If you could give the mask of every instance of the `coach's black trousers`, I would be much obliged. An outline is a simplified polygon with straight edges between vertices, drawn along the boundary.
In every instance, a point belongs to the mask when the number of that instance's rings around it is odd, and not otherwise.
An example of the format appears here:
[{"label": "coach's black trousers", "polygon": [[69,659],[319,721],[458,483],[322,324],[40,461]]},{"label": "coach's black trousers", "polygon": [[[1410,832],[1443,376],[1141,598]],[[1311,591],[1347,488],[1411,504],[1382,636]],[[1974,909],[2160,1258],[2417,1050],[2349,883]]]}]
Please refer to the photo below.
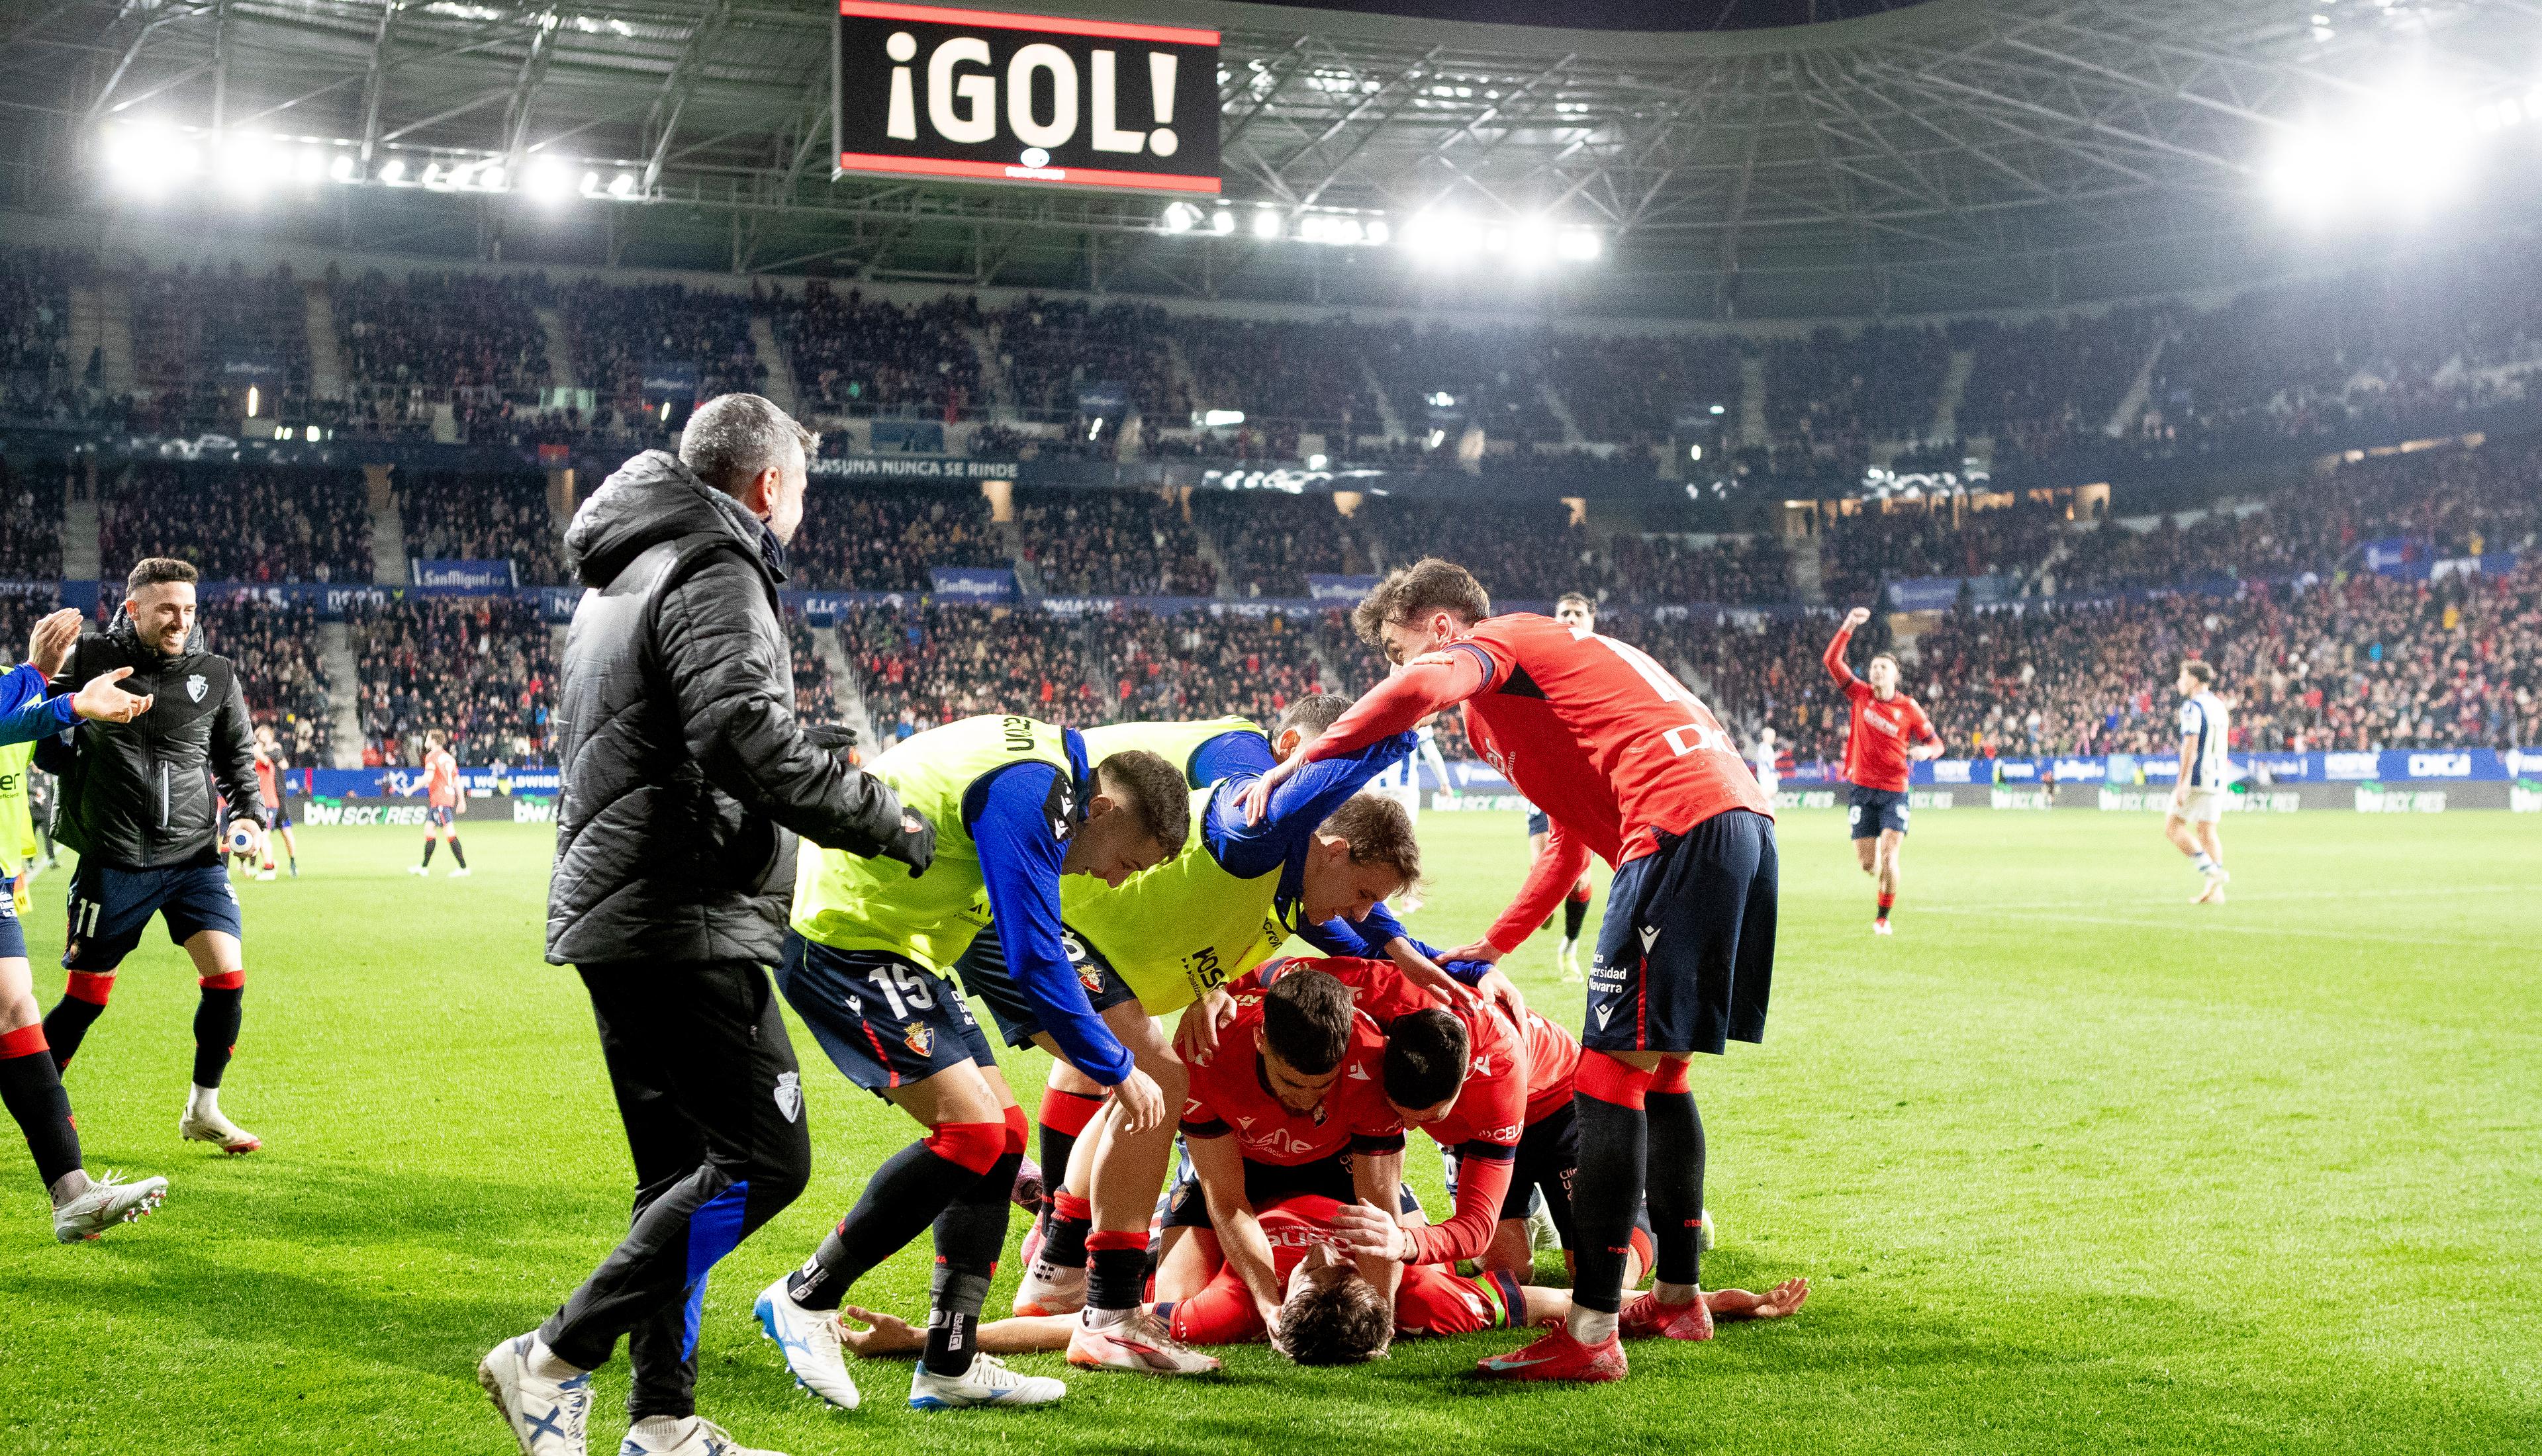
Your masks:
[{"label": "coach's black trousers", "polygon": [[766,969],[748,963],[596,964],[578,968],[593,1002],[602,1048],[633,1154],[637,1186],[632,1231],[539,1332],[557,1355],[586,1369],[604,1365],[625,1334],[634,1375],[630,1418],[693,1415],[698,1327],[706,1279],[714,1263],[802,1193],[809,1175],[810,1145],[796,1063]]}]

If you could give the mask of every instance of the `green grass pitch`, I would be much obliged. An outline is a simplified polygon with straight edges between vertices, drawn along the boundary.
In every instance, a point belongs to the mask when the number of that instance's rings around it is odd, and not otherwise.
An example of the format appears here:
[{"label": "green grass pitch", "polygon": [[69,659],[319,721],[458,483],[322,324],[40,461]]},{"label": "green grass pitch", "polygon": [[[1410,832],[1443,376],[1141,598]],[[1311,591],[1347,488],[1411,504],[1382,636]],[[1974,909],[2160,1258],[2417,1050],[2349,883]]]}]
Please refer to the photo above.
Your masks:
[{"label": "green grass pitch", "polygon": [[[2148,815],[1920,814],[1894,941],[1868,935],[1870,896],[1832,813],[1785,816],[1781,951],[1768,1041],[1697,1066],[1722,1245],[1704,1264],[1714,1286],[1809,1274],[1815,1291],[1796,1320],[1726,1328],[1709,1347],[1635,1346],[1629,1383],[1594,1389],[1483,1388],[1461,1374],[1510,1335],[1407,1346],[1376,1367],[1310,1372],[1247,1349],[1215,1381],[1080,1376],[1058,1410],[921,1416],[903,1408],[904,1365],[863,1364],[864,1411],[834,1415],[796,1392],[747,1314],[755,1289],[801,1259],[911,1125],[838,1078],[797,1027],[818,1159],[811,1193],[716,1272],[702,1349],[702,1408],[748,1442],[805,1456],[854,1451],[2510,1451],[2542,1447],[2542,821],[2505,815],[2245,817],[2226,824],[2232,904],[2192,909],[2193,879]],[[540,1321],[614,1240],[632,1182],[581,990],[539,958],[548,831],[464,821],[476,877],[411,879],[411,831],[308,830],[302,881],[244,885],[250,973],[247,1027],[224,1104],[269,1150],[236,1161],[177,1141],[194,993],[180,953],[158,940],[135,955],[70,1078],[92,1165],[172,1177],[166,1208],[90,1246],[54,1246],[21,1143],[0,1143],[0,1452],[502,1453],[512,1448],[472,1378],[484,1348]],[[1525,850],[1515,815],[1427,815],[1432,885],[1416,928],[1449,941],[1478,929],[1516,885]],[[40,879],[34,953],[43,999],[58,992],[61,875]],[[923,1306],[924,1251],[912,1249],[856,1296],[914,1314]],[[1536,1003],[1578,1024],[1543,936],[1515,959]],[[615,1449],[624,1360],[604,1373],[593,1448]],[[1436,1195],[1438,1160],[1415,1138],[1417,1185]],[[1007,1063],[1018,1087],[1038,1087],[1040,1059]]]}]

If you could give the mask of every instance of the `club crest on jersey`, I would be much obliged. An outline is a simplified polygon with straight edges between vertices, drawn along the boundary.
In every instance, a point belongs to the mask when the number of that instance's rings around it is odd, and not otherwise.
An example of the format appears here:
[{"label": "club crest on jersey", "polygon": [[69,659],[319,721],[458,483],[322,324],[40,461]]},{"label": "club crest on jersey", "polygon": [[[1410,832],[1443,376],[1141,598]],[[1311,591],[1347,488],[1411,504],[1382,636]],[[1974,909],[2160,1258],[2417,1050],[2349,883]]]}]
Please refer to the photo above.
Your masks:
[{"label": "club crest on jersey", "polygon": [[909,1022],[903,1040],[905,1045],[916,1055],[923,1057],[931,1056],[935,1038],[933,1029],[921,1022]]},{"label": "club crest on jersey", "polygon": [[187,677],[186,685],[189,700],[199,703],[204,697],[208,690],[207,678],[199,674],[192,674]]},{"label": "club crest on jersey", "polygon": [[789,1070],[781,1073],[774,1089],[775,1102],[785,1120],[790,1124],[798,1120],[802,1106],[802,1096],[799,1073]]}]

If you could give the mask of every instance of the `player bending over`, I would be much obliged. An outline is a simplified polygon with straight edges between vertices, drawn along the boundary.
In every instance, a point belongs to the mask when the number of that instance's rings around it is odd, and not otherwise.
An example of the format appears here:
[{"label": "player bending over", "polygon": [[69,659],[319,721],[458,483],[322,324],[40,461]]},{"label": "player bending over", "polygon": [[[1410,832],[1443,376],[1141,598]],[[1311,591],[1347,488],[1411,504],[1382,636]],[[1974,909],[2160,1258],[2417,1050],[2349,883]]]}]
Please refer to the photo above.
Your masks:
[{"label": "player bending over", "polygon": [[[1354,626],[1401,670],[1360,699],[1324,737],[1264,778],[1269,788],[1308,760],[1342,753],[1460,701],[1474,746],[1553,821],[1549,850],[1483,940],[1451,952],[1449,960],[1497,962],[1523,943],[1597,853],[1617,868],[1589,978],[1585,1051],[1575,1079],[1581,1152],[1573,1204],[1579,1235],[1575,1303],[1564,1324],[1516,1354],[1482,1362],[1482,1374],[1509,1378],[1609,1380],[1626,1373],[1618,1329],[1699,1340],[1710,1324],[1698,1294],[1704,1141],[1685,1067],[1692,1053],[1721,1054],[1728,1040],[1760,1041],[1771,980],[1778,870],[1770,807],[1728,735],[1701,701],[1639,648],[1531,614],[1492,618],[1487,594],[1464,568],[1431,557],[1392,573],[1354,611]],[[1631,1231],[1646,1196],[1655,1235],[1657,1285],[1624,1311],[1621,1298]]]},{"label": "player bending over", "polygon": [[2194,904],[2222,904],[2225,900],[2224,886],[2230,878],[2221,861],[2219,823],[2233,773],[2229,756],[2229,710],[2211,690],[2214,673],[2210,664],[2193,658],[2183,663],[2174,685],[2185,699],[2179,717],[2182,737],[2178,760],[2179,770],[2167,806],[2164,830],[2167,838],[2188,857],[2204,882]]},{"label": "player bending over", "polygon": [[908,1112],[927,1132],[875,1169],[856,1206],[797,1271],[763,1289],[754,1311],[801,1383],[832,1405],[853,1410],[860,1398],[837,1353],[834,1311],[855,1281],[933,1225],[936,1258],[928,1349],[913,1377],[909,1402],[916,1409],[1036,1405],[1064,1397],[1062,1381],[1018,1375],[978,1352],[974,1334],[1006,1232],[1009,1203],[1025,1149],[1027,1124],[948,971],[982,928],[997,935],[1011,974],[1062,1056],[1106,1091],[1134,1132],[1170,1116],[1155,1084],[1092,1008],[1064,945],[1059,899],[1063,876],[1093,876],[1115,885],[1180,851],[1190,831],[1184,773],[1152,752],[1117,752],[1090,768],[1080,733],[1017,715],[968,718],[905,739],[868,769],[936,828],[935,855],[924,874],[827,849],[801,860],[778,986],[839,1069],[860,1086]]},{"label": "player bending over", "polygon": [[[1524,1283],[1504,1271],[1460,1276],[1445,1266],[1426,1265],[1405,1269],[1389,1316],[1383,1297],[1345,1251],[1336,1219],[1351,1206],[1322,1196],[1298,1194],[1257,1211],[1285,1296],[1269,1340],[1280,1352],[1303,1365],[1344,1365],[1383,1357],[1392,1340],[1527,1328],[1563,1319],[1572,1305],[1570,1290]],[[1148,1304],[1145,1309],[1183,1342],[1201,1346],[1245,1343],[1265,1336],[1249,1290],[1222,1260],[1196,1294]],[[1028,1316],[983,1324],[978,1333],[983,1350],[994,1353],[1048,1351],[1066,1347],[1075,1322],[1060,1316]],[[870,1328],[842,1331],[843,1343],[862,1358],[917,1354],[927,1332],[897,1317],[849,1306],[841,1315]],[[1809,1282],[1796,1276],[1761,1294],[1736,1289],[1706,1291],[1702,1297],[1716,1320],[1759,1320],[1786,1317],[1801,1308]]]},{"label": "player bending over", "polygon": [[1900,664],[1886,652],[1870,659],[1868,684],[1855,677],[1843,661],[1853,631],[1869,619],[1869,609],[1852,608],[1826,649],[1824,664],[1851,704],[1842,774],[1850,785],[1848,816],[1851,837],[1862,870],[1876,880],[1875,935],[1891,935],[1890,917],[1899,891],[1903,846],[1909,825],[1909,762],[1938,758],[1943,746],[1917,702],[1898,690]]},{"label": "player bending over", "polygon": [[448,841],[454,865],[449,877],[467,877],[470,873],[455,826],[455,818],[465,814],[464,796],[461,791],[455,756],[447,749],[443,731],[436,729],[427,732],[423,770],[427,802],[427,817],[421,861],[409,871],[417,876],[428,876],[437,834]]},{"label": "player bending over", "polygon": [[[256,770],[266,833],[258,879],[270,882],[276,875],[273,840],[280,839],[293,878],[297,879],[296,842],[288,800],[290,764],[279,745],[273,725],[262,724],[256,730]],[[459,854],[454,837],[452,853]]]},{"label": "player bending over", "polygon": [[[1193,793],[1194,839],[1172,862],[1111,891],[1087,883],[1063,890],[1063,911],[1096,1004],[1135,1012],[1144,1044],[1155,1039],[1148,1014],[1181,1010],[1202,996],[1223,1003],[1222,982],[1260,963],[1293,932],[1314,937],[1322,920],[1365,914],[1378,901],[1418,881],[1419,861],[1408,815],[1395,800],[1359,790],[1410,748],[1401,734],[1331,762],[1284,788],[1261,823],[1245,824],[1239,795],[1272,763],[1258,734],[1244,747],[1252,757],[1215,787]],[[1205,1369],[1212,1362],[1185,1358],[1159,1328],[1136,1318],[1148,1225],[1171,1156],[1170,1127],[1130,1136],[1110,1112],[1089,1124],[1062,1169],[1050,1215],[1015,1297],[1017,1313],[1059,1313],[1083,1308],[1085,1335],[1070,1352],[1074,1363],[1163,1372]],[[1281,722],[1281,742],[1293,745],[1323,729],[1345,704],[1331,694],[1304,698]],[[1174,725],[1125,725],[1089,733],[1109,744],[1138,741]],[[964,980],[999,1007],[995,977],[966,958]],[[1159,1048],[1178,1094],[1187,1084],[1185,1069],[1172,1050]],[[1032,1028],[1010,1024],[1009,1039]]]},{"label": "player bending over", "polygon": [[[166,1179],[154,1177],[129,1184],[90,1177],[83,1168],[77,1127],[42,1030],[23,929],[37,842],[30,796],[33,741],[0,744],[0,877],[9,881],[0,901],[0,1097],[25,1136],[38,1180],[50,1197],[56,1239],[66,1243],[97,1238],[102,1231],[154,1209],[165,1195]],[[37,627],[26,663],[0,678],[0,714],[34,708],[29,726],[49,731],[73,711],[71,697],[43,700],[44,679],[58,669],[78,631],[79,613],[65,609]]]}]

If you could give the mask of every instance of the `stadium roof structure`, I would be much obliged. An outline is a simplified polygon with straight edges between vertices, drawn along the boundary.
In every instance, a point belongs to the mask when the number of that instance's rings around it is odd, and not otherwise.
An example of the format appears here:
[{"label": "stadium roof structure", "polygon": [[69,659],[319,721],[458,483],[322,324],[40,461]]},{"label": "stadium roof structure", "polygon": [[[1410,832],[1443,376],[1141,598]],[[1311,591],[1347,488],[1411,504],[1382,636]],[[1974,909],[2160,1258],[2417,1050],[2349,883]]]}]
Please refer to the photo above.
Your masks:
[{"label": "stadium roof structure", "polygon": [[[1934,0],[1814,25],[1642,33],[1475,24],[1209,0],[1040,0],[1011,9],[1220,29],[1226,195],[1245,215],[1275,209],[1284,237],[1167,231],[1154,196],[830,175],[831,4],[805,0],[20,0],[0,25],[0,144],[14,205],[104,217],[134,207],[100,178],[114,126],[154,123],[201,138],[264,134],[318,142],[357,185],[268,191],[243,216],[208,177],[154,204],[163,213],[351,250],[1316,304],[1527,309],[1697,320],[1829,317],[2045,307],[2247,281],[2289,266],[2300,246],[2268,203],[2270,156],[2312,116],[2369,107],[2405,74],[2453,98],[2523,96],[2542,45],[2542,6],[2519,0]],[[1425,270],[1406,249],[1301,242],[1300,218],[1390,219],[1396,233],[1425,212],[1491,226],[1543,218],[1596,231],[1603,256],[1529,277]],[[601,194],[541,203],[524,184],[546,158],[549,174],[605,179]]]}]

